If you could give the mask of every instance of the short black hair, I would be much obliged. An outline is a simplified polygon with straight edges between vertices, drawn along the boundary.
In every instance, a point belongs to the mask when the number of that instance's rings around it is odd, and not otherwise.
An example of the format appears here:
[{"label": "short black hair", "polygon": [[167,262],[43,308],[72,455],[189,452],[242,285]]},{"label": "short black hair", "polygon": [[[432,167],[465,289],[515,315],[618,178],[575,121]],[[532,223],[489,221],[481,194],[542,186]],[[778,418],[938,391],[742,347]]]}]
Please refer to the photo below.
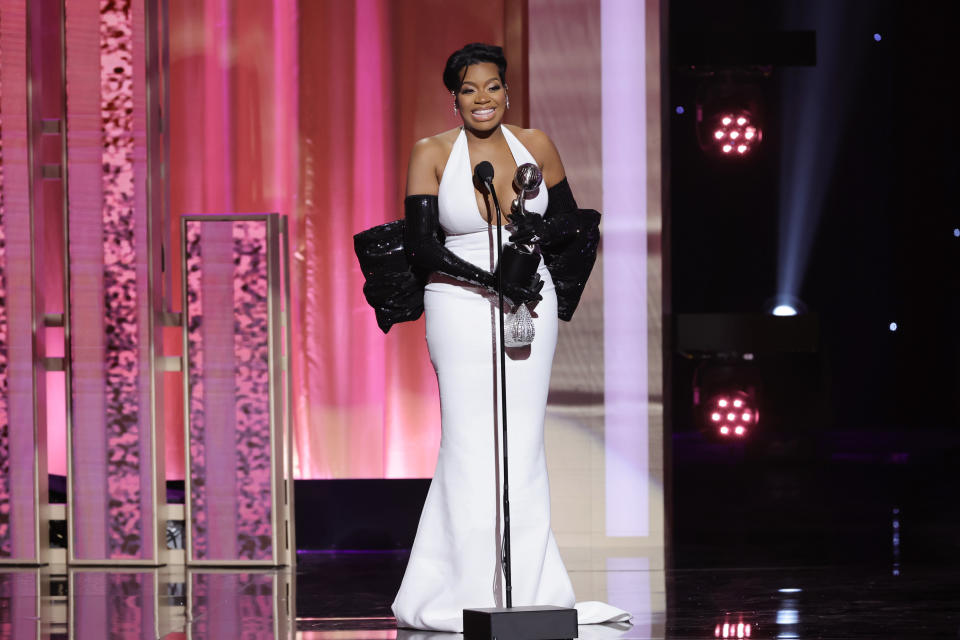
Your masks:
[{"label": "short black hair", "polygon": [[505,82],[505,77],[507,62],[501,47],[482,43],[471,43],[452,53],[447,60],[443,75],[443,82],[447,89],[454,93],[458,92],[462,84],[462,79],[465,74],[460,74],[461,70],[474,64],[489,62],[497,65],[501,82]]}]

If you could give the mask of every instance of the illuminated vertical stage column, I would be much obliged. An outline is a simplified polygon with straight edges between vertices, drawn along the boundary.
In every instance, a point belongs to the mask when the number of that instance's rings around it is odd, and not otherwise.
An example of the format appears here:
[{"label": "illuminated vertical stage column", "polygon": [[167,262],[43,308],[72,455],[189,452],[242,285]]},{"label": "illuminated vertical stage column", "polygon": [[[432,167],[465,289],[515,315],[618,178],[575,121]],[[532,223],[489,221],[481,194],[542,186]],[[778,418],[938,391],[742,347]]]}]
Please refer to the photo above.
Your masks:
[{"label": "illuminated vertical stage column", "polygon": [[162,144],[157,88],[160,81],[157,8],[156,0],[71,0],[65,4],[65,55],[66,61],[68,238],[66,322],[68,405],[68,562],[72,564],[157,565],[165,562],[165,494],[161,412],[160,329],[162,189],[160,171]]},{"label": "illuminated vertical stage column", "polygon": [[641,547],[662,548],[664,541],[662,358],[662,302],[663,298],[661,242],[661,144],[660,30],[661,0],[601,0],[603,156],[604,355],[605,363],[606,534],[611,537],[632,538]]},{"label": "illuminated vertical stage column", "polygon": [[289,330],[289,291],[286,220],[277,214],[251,215],[192,215],[181,217],[183,269],[185,433],[187,565],[291,566],[295,561],[290,433]]},{"label": "illuminated vertical stage column", "polygon": [[47,463],[43,358],[44,348],[42,324],[42,299],[36,285],[42,261],[36,261],[36,250],[43,238],[41,221],[34,214],[37,174],[37,156],[30,147],[37,139],[38,119],[30,112],[34,105],[30,98],[30,29],[27,0],[4,0],[0,5],[0,301],[0,468],[0,564],[42,564],[46,562],[49,539],[47,523]]}]

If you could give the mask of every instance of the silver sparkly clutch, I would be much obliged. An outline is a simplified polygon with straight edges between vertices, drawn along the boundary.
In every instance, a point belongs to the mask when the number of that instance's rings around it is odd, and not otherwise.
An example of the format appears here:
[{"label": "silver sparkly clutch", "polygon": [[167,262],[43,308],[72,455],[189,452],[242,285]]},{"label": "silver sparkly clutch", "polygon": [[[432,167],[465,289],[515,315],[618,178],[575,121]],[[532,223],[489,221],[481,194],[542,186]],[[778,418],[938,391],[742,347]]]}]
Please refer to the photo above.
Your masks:
[{"label": "silver sparkly clutch", "polygon": [[504,318],[505,344],[506,347],[524,347],[531,344],[535,335],[535,329],[532,317],[526,304],[522,304],[509,313],[505,314]]}]

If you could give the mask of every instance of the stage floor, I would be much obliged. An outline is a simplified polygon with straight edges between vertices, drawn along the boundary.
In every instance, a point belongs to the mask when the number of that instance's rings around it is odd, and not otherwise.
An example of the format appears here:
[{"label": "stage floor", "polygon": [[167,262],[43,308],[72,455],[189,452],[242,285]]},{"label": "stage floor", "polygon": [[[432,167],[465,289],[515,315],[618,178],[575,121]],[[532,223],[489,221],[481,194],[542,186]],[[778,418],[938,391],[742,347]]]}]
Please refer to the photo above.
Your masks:
[{"label": "stage floor", "polygon": [[[285,570],[253,573],[219,572],[176,572],[167,568],[137,573],[87,570],[64,573],[49,569],[5,569],[0,572],[0,638],[90,638],[243,639],[290,638],[320,640],[452,638],[456,635],[396,630],[389,607],[407,557],[404,552],[385,553],[302,553],[295,577]],[[575,583],[584,581],[607,586],[606,593],[580,593],[582,600],[605,596],[634,612],[633,625],[580,626],[581,639],[736,638],[956,638],[960,630],[957,566],[932,565],[870,566],[857,564],[807,567],[735,567],[657,571],[600,571],[589,577],[571,571]],[[29,586],[38,579],[39,595]]]},{"label": "stage floor", "polygon": [[[565,550],[572,581],[579,600],[601,599],[634,613],[632,626],[582,626],[582,639],[695,639],[748,637],[757,639],[960,638],[960,504],[954,496],[960,483],[960,467],[951,457],[950,464],[932,464],[929,459],[909,464],[852,463],[788,464],[776,459],[720,465],[697,460],[679,461],[674,472],[670,548],[636,557],[602,555],[598,550]],[[407,562],[407,551],[300,552],[296,570],[248,572],[163,568],[136,572],[96,569],[0,568],[0,639],[72,638],[256,640],[271,638],[318,640],[456,639],[457,635],[397,631],[389,608]]]}]

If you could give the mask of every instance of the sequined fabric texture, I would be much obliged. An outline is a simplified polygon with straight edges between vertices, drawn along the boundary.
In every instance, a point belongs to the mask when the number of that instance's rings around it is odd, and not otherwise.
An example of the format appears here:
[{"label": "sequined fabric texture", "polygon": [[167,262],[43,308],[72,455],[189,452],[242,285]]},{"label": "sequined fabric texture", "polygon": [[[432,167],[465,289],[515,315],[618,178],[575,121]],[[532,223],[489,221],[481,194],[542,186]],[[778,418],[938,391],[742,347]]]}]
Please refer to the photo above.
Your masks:
[{"label": "sequined fabric texture", "polygon": [[419,319],[423,312],[423,292],[426,281],[425,274],[420,273],[411,266],[406,257],[403,244],[404,220],[398,220],[370,228],[354,236],[354,248],[365,279],[363,290],[366,300],[374,309],[378,326],[386,334],[394,323]]},{"label": "sequined fabric texture", "polygon": [[561,244],[540,244],[541,253],[553,279],[558,301],[558,316],[561,320],[570,321],[577,307],[595,262],[600,239],[599,225],[601,213],[590,209],[578,209],[567,180],[565,179],[549,189],[549,203],[543,219],[556,228],[564,240]]},{"label": "sequined fabric texture", "polygon": [[[404,219],[374,226],[354,236],[354,248],[365,279],[363,290],[366,300],[374,309],[378,325],[386,334],[394,323],[418,319],[423,314],[423,290],[428,274],[422,273],[410,264],[404,252]],[[565,179],[549,189],[549,204],[544,216],[565,240],[561,243],[540,246],[541,253],[553,279],[558,300],[558,318],[569,322],[577,306],[596,259],[600,238],[599,225],[601,214],[594,210],[578,209],[567,180]]]}]

